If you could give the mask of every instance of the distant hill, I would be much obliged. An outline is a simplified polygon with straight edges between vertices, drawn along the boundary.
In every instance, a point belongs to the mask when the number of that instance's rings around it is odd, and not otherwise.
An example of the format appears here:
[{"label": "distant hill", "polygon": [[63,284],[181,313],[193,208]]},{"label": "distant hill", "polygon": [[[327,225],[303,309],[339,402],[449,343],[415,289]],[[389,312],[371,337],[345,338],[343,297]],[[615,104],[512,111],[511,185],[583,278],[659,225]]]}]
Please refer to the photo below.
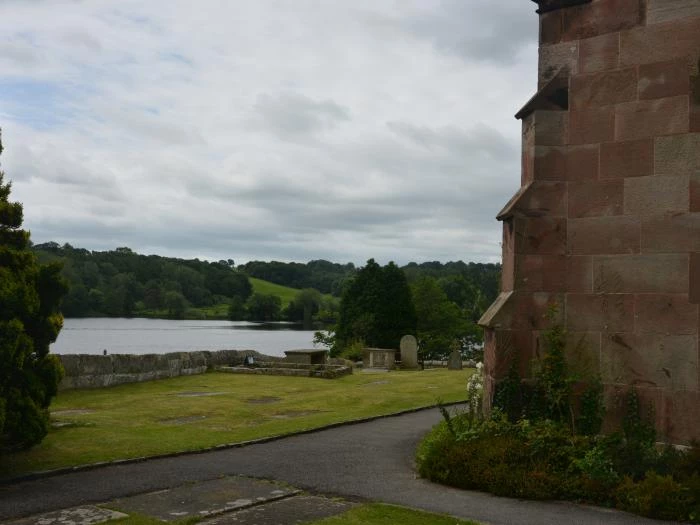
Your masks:
[{"label": "distant hill", "polygon": [[269,295],[274,295],[279,297],[283,308],[287,306],[295,297],[299,290],[295,288],[284,286],[260,279],[250,277],[249,280],[253,288],[253,293],[259,293]]},{"label": "distant hill", "polygon": [[[63,273],[71,288],[61,304],[65,317],[143,317],[273,320],[308,320],[309,311],[331,323],[338,306],[338,300],[347,284],[358,271],[352,263],[340,264],[322,260],[299,263],[253,261],[235,267],[232,259],[213,262],[137,254],[125,246],[107,251],[93,251],[51,242],[33,246],[34,250],[41,262],[56,260],[63,262]],[[434,278],[453,302],[472,317],[477,316],[498,295],[501,267],[496,264],[433,261],[421,263],[412,262],[402,267],[410,284],[423,277]],[[260,296],[274,296],[279,298],[277,305],[264,303],[269,300]]]},{"label": "distant hill", "polygon": [[125,246],[108,251],[92,251],[51,242],[32,247],[41,262],[56,260],[63,262],[63,275],[69,282],[70,288],[62,303],[62,311],[66,317],[87,317],[104,316],[117,317],[146,316],[183,318],[190,308],[209,309],[237,298],[244,303],[251,295],[253,289],[247,275],[235,269],[232,261],[207,262],[138,254]]}]

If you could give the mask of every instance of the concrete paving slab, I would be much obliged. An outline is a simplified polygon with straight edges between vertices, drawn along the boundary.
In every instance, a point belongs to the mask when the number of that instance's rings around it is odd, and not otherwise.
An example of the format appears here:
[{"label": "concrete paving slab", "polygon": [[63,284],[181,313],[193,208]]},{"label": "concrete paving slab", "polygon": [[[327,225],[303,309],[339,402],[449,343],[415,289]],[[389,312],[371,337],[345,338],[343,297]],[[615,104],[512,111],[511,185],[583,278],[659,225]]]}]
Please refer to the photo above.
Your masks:
[{"label": "concrete paving slab", "polygon": [[5,525],[95,525],[109,520],[123,518],[127,517],[127,514],[90,505],[86,505],[48,513],[41,514],[5,523]]},{"label": "concrete paving slab", "polygon": [[285,484],[237,476],[235,477],[226,477],[183,485],[174,488],[123,498],[110,502],[107,506],[127,512],[134,512],[154,517],[166,521],[172,521],[195,516],[201,517],[213,515],[276,500],[300,493],[300,491]]},{"label": "concrete paving slab", "polygon": [[347,501],[307,495],[300,495],[234,512],[221,515],[200,523],[200,525],[297,525],[340,514],[354,507],[358,504]]}]

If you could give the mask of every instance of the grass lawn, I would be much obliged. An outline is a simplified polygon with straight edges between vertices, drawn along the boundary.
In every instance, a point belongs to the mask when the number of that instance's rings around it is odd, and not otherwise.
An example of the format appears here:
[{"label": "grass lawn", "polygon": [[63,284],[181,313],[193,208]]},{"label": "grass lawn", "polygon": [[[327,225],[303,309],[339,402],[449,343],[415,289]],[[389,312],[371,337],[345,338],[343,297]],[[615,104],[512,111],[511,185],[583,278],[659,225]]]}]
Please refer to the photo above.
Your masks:
[{"label": "grass lawn", "polygon": [[[403,525],[480,525],[476,522],[460,520],[452,517],[415,510],[392,505],[374,503],[360,506],[339,515],[321,520],[307,523],[310,525],[395,525],[399,523]],[[162,525],[163,522],[157,519],[140,515],[133,515],[126,518],[107,522],[107,525]],[[200,520],[196,518],[171,522],[171,525],[192,525]]]},{"label": "grass lawn", "polygon": [[356,374],[333,380],[294,377],[252,376],[214,373],[90,390],[76,390],[61,392],[51,405],[53,427],[41,444],[28,451],[0,456],[0,477],[9,477],[31,472],[97,462],[200,449],[220,444],[236,442],[319,427],[328,424],[434,404],[439,399],[447,403],[465,399],[466,380],[472,371],[451,371],[439,369],[420,372],[397,371],[384,374]]},{"label": "grass lawn", "polygon": [[479,525],[475,522],[460,520],[452,517],[424,512],[392,505],[378,504],[368,504],[353,509],[340,515],[313,522],[314,525],[393,525],[397,524],[406,525]]}]

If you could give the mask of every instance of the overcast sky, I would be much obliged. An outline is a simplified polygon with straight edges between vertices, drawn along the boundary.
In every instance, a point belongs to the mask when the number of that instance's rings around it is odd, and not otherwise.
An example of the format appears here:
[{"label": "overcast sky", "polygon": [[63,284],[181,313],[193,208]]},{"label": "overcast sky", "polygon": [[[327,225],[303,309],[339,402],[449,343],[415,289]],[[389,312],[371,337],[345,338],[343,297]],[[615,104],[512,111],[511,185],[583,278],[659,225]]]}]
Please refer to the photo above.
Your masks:
[{"label": "overcast sky", "polygon": [[372,256],[382,263],[437,260],[500,261],[500,224],[493,218],[520,185],[520,125],[512,116],[536,90],[537,22],[534,3],[524,0],[89,0],[82,1],[0,0],[0,124],[5,151],[0,161],[13,186],[12,199],[24,203],[25,223],[35,243],[55,241],[94,250],[127,246],[138,252],[190,258],[301,261],[320,259],[361,264]]}]

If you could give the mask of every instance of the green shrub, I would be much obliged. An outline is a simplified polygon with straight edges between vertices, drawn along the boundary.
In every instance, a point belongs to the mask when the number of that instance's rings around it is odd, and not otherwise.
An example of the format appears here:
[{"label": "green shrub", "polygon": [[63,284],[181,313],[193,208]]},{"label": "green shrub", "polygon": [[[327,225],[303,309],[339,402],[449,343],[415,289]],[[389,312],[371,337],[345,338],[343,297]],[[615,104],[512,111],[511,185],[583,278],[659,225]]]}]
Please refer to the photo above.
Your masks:
[{"label": "green shrub", "polygon": [[688,519],[691,510],[692,498],[688,489],[683,487],[670,476],[663,476],[649,470],[641,481],[636,481],[629,476],[625,478],[616,491],[617,507],[623,510],[659,519],[678,520]]},{"label": "green shrub", "polygon": [[584,391],[580,398],[580,405],[579,416],[576,422],[576,428],[577,432],[583,435],[593,436],[600,433],[605,414],[605,407],[603,397],[603,386],[600,378],[594,378]]},{"label": "green shrub", "polygon": [[[473,410],[454,416],[443,408],[444,421],[429,433],[418,449],[417,460],[420,475],[434,481],[466,489],[485,490],[500,496],[536,499],[571,499],[612,506],[654,518],[700,521],[700,445],[696,442],[686,453],[669,446],[661,450],[657,449],[652,410],[644,408],[635,389],[627,394],[623,431],[604,436],[598,435],[604,417],[603,390],[599,379],[591,380],[576,401],[573,391],[573,384],[579,384],[581,379],[569,374],[564,356],[564,330],[555,326],[543,333],[547,355],[539,362],[534,381],[526,383],[519,376],[517,359],[512,362],[507,377],[497,385],[491,418],[474,418]],[[467,391],[468,406],[481,406],[475,395],[478,390],[474,381]]]},{"label": "green shrub", "polygon": [[355,362],[363,360],[363,353],[365,346],[364,342],[360,340],[354,341],[345,346],[341,352],[338,356]]}]

